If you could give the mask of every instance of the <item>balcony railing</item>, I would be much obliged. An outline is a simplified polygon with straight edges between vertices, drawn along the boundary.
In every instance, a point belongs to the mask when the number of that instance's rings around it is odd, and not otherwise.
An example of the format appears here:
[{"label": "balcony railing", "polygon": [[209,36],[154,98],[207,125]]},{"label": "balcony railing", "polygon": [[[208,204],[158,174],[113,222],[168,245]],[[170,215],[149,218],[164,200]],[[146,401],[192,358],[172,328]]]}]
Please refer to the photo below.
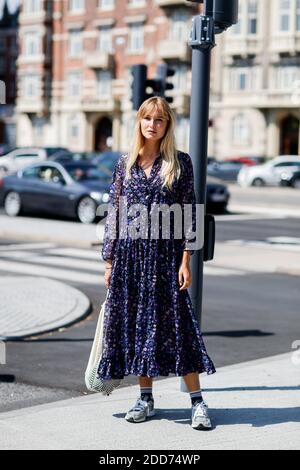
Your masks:
[{"label": "balcony railing", "polygon": [[230,55],[255,54],[260,53],[263,47],[263,43],[262,40],[258,38],[253,38],[248,36],[246,37],[227,37],[226,40],[224,50],[225,54]]},{"label": "balcony railing", "polygon": [[300,34],[295,34],[297,35],[283,35],[277,36],[272,38],[270,44],[270,51],[273,52],[299,52],[300,50]]},{"label": "balcony railing", "polygon": [[21,96],[20,96],[17,101],[17,112],[19,113],[36,114],[43,115],[47,114],[49,110],[48,105],[48,101],[43,98],[40,97],[36,98],[32,98]]},{"label": "balcony railing", "polygon": [[157,50],[160,58],[165,60],[170,59],[176,59],[184,61],[191,61],[191,49],[186,42],[182,41],[170,40],[163,40],[159,42]]},{"label": "balcony railing", "polygon": [[82,97],[81,101],[82,109],[85,112],[110,112],[114,111],[115,107],[115,101],[112,95],[97,96],[91,95],[90,96],[86,96]]},{"label": "balcony railing", "polygon": [[191,2],[183,0],[155,0],[155,2],[158,6],[162,7],[175,6],[187,6],[194,7],[192,6],[196,5]]},{"label": "balcony railing", "polygon": [[114,63],[114,54],[110,53],[99,52],[97,53],[90,54],[86,56],[86,65],[88,68],[95,69],[109,69],[113,67]]}]

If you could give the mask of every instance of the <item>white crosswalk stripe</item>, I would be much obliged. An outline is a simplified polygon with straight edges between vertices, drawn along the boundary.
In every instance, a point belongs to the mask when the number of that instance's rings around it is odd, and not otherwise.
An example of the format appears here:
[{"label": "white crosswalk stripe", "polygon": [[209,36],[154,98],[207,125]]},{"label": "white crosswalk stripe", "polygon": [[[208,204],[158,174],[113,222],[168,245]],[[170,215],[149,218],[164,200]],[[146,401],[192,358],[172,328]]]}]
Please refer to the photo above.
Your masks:
[{"label": "white crosswalk stripe", "polygon": [[[47,277],[60,280],[67,282],[71,282],[96,285],[105,285],[104,279],[105,263],[102,259],[100,249],[95,250],[53,247],[53,245],[46,246],[27,244],[32,250],[28,250],[25,244],[16,245],[15,251],[2,249],[0,252],[0,277],[5,273],[12,273],[26,275]],[[245,275],[244,271],[233,269],[227,269],[204,264],[204,276],[228,276]],[[43,251],[34,251],[35,248]]]},{"label": "white crosswalk stripe", "polygon": [[0,245],[0,252],[4,251],[4,252],[8,251],[12,251],[18,249],[18,250],[23,249],[21,250],[40,249],[45,249],[55,247],[56,245],[52,243],[26,243],[24,244],[14,244]]}]

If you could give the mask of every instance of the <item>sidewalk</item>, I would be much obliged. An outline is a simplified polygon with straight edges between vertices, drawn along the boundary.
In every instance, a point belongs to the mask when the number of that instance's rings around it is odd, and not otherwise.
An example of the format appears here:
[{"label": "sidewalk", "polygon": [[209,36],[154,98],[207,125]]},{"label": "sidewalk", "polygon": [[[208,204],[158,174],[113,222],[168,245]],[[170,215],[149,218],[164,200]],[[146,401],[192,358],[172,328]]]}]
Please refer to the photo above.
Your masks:
[{"label": "sidewalk", "polygon": [[6,340],[25,337],[43,333],[64,327],[78,321],[91,312],[91,303],[87,296],[77,289],[66,284],[49,278],[27,276],[23,277],[16,276],[8,277],[1,277],[0,290],[0,339]]},{"label": "sidewalk", "polygon": [[117,389],[108,397],[96,394],[0,414],[0,449],[84,449],[107,450],[111,449],[126,450],[138,449],[147,450],[169,450],[180,449],[184,450],[227,449],[300,449],[300,443],[300,364],[293,364],[292,353],[286,354],[221,368],[211,376],[201,375],[203,395],[209,406],[214,429],[210,431],[196,431],[190,427],[190,399],[188,394],[180,392],[180,378],[176,377],[154,382],[154,392],[157,415],[146,422],[137,424],[129,423],[124,419],[125,413],[135,400],[139,392],[138,386]]}]

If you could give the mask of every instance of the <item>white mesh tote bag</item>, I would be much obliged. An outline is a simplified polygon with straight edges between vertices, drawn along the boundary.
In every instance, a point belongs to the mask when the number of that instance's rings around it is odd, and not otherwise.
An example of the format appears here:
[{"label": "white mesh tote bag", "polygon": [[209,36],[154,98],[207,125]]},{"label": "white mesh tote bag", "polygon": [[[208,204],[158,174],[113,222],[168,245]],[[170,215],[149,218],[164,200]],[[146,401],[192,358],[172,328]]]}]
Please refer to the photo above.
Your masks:
[{"label": "white mesh tote bag", "polygon": [[102,356],[103,348],[103,331],[104,321],[105,307],[108,294],[108,289],[107,291],[107,295],[101,307],[96,328],[95,336],[93,342],[88,364],[85,373],[85,382],[86,386],[89,391],[98,392],[102,393],[104,395],[110,395],[114,389],[118,387],[121,383],[121,379],[109,379],[105,380],[97,378],[97,374],[98,366]]}]

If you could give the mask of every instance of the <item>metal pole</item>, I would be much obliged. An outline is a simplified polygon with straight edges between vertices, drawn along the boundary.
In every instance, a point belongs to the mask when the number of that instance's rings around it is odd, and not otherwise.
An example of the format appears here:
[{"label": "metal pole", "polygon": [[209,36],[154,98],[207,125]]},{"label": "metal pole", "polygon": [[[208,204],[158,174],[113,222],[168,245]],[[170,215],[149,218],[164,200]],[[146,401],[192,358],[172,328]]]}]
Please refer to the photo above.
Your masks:
[{"label": "metal pole", "polygon": [[[211,49],[215,46],[214,37],[214,23],[213,14],[214,0],[205,0],[205,15],[199,15],[194,17],[190,37],[188,42],[192,50],[192,87],[190,113],[190,138],[189,149],[193,164],[194,170],[194,181],[196,200],[197,204],[206,204],[206,177],[208,134],[209,104],[210,80],[211,54]],[[190,290],[190,294],[194,309],[201,327],[203,286],[203,249],[200,250],[195,250],[191,258],[192,282]]]}]

